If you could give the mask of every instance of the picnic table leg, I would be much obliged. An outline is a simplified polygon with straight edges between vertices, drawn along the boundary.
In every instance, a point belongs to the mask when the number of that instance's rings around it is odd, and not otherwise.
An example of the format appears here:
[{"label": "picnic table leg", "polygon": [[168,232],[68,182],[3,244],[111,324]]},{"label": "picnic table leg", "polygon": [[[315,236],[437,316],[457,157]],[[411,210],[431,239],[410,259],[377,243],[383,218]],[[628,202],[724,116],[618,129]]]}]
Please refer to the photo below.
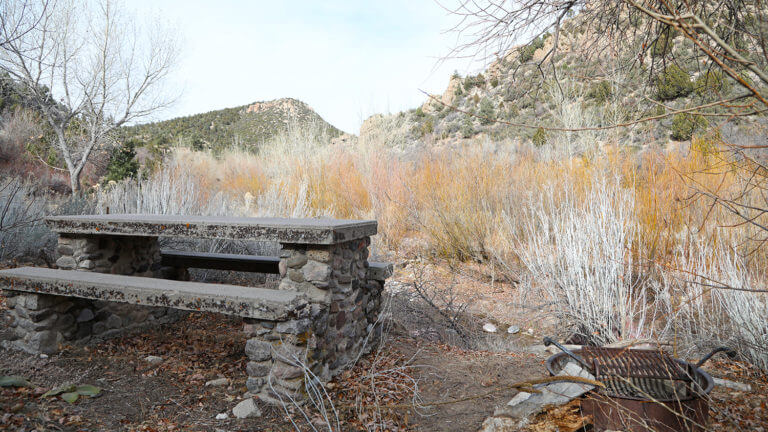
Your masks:
[{"label": "picnic table leg", "polygon": [[[61,235],[58,240],[57,252],[59,256],[56,263],[60,269],[105,273],[134,276],[172,278],[174,268],[160,267],[160,252],[157,237],[116,236],[110,235]],[[114,337],[124,333],[128,330],[148,328],[164,323],[175,322],[186,313],[182,311],[163,307],[152,307],[95,300],[77,299],[69,313],[74,319],[76,330],[74,334],[67,334],[63,341],[68,342],[81,343]]]},{"label": "picnic table leg", "polygon": [[14,331],[11,339],[2,341],[3,347],[19,349],[32,354],[52,354],[58,351],[59,345],[66,339],[70,339],[76,335],[77,330],[76,321],[71,312],[77,302],[69,297],[24,292],[9,290],[3,290],[3,294],[6,299],[7,313],[2,318],[8,322],[4,323]]},{"label": "picnic table leg", "polygon": [[248,388],[251,393],[258,393],[265,399],[274,401],[300,397],[305,390],[304,383],[305,372],[310,371],[322,381],[326,381],[354,362],[378,342],[380,331],[377,323],[383,281],[367,280],[367,273],[370,238],[366,238],[330,245],[282,244],[279,289],[303,292],[312,302],[308,315],[283,322],[246,321],[245,330],[249,337],[245,352],[251,360],[248,364]]},{"label": "picnic table leg", "polygon": [[79,236],[63,235],[59,237],[57,251],[59,255],[57,266],[62,269],[150,277],[162,277],[160,262],[160,251],[157,237],[111,236]]}]

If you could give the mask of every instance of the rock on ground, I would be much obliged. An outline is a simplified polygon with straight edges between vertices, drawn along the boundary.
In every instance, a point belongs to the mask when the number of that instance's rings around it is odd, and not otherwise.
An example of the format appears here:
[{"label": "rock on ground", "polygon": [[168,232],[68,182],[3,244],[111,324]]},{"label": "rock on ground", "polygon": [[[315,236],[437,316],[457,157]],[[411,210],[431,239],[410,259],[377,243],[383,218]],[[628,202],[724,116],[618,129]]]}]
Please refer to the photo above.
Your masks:
[{"label": "rock on ground", "polygon": [[229,382],[230,381],[226,378],[220,378],[212,380],[206,382],[204,386],[226,386]]},{"label": "rock on ground", "polygon": [[490,323],[487,323],[483,325],[483,330],[490,333],[495,333],[497,332],[497,328],[494,324]]},{"label": "rock on ground", "polygon": [[[493,416],[485,420],[479,432],[504,432],[518,429],[527,422],[528,417],[538,413],[547,407],[561,405],[593,389],[593,385],[571,382],[557,382],[541,387],[541,393],[533,393],[521,392],[516,395],[507,404],[496,409]],[[591,379],[595,379],[592,375],[574,362],[570,362],[556,375],[561,376],[576,376]],[[514,425],[512,419],[518,419]]]},{"label": "rock on ground", "polygon": [[752,389],[749,384],[737,382],[719,378],[713,378],[715,385],[725,387],[734,390],[746,392],[750,392]]},{"label": "rock on ground", "polygon": [[252,417],[261,417],[261,412],[253,398],[247,398],[239,403],[232,409],[233,415],[237,418],[242,419]]},{"label": "rock on ground", "polygon": [[145,358],[144,360],[149,363],[154,365],[159,364],[163,362],[163,358],[158,356],[150,355],[146,357]]}]

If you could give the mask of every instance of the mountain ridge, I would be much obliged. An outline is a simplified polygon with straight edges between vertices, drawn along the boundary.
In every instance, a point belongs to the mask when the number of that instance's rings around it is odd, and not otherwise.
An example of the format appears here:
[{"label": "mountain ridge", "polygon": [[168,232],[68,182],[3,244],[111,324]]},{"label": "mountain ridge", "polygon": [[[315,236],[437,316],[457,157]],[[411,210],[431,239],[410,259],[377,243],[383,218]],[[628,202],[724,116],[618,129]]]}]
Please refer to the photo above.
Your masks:
[{"label": "mountain ridge", "polygon": [[244,105],[216,110],[154,122],[126,127],[124,131],[124,139],[131,139],[150,146],[163,147],[175,145],[187,146],[197,150],[207,149],[217,151],[233,146],[243,147],[250,150],[255,150],[263,143],[294,126],[305,127],[309,126],[318,128],[322,133],[326,133],[331,137],[336,137],[344,133],[326,121],[305,102],[292,98],[280,98],[275,100],[257,101]]}]

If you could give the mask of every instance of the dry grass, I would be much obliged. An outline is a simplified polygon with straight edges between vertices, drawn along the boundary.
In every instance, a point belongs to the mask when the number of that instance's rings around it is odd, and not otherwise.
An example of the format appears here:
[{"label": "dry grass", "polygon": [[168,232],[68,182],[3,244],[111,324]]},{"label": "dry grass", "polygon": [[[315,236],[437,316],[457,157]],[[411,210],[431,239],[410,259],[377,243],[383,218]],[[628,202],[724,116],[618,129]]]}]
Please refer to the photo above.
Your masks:
[{"label": "dry grass", "polygon": [[[676,318],[696,319],[701,304],[679,302],[681,298],[715,302],[721,318],[756,332],[755,317],[736,317],[745,299],[694,292],[689,280],[696,277],[680,269],[716,269],[707,274],[732,280],[739,275],[749,278],[749,286],[765,286],[753,276],[768,263],[764,252],[754,240],[758,231],[706,197],[709,192],[760,205],[762,189],[744,189],[749,180],[743,163],[725,151],[720,138],[697,139],[687,148],[638,152],[610,143],[588,151],[537,149],[510,142],[491,143],[480,139],[445,149],[410,146],[404,142],[398,125],[382,120],[378,128],[369,128],[357,143],[329,145],[327,137],[294,128],[261,147],[257,155],[236,149],[219,155],[178,149],[160,171],[134,191],[153,203],[149,211],[305,217],[326,215],[342,218],[371,218],[380,221],[376,247],[406,258],[409,254],[458,260],[493,261],[516,275],[552,277],[573,296],[561,306],[569,322],[614,323],[601,330],[601,340],[652,335],[674,337]],[[101,192],[103,208],[112,201],[133,202],[126,183]],[[742,273],[711,266],[718,260],[749,255],[737,264]],[[586,298],[607,301],[589,310],[578,310]],[[565,253],[561,248],[569,248],[573,260],[554,262]],[[605,258],[616,261],[606,280]],[[622,228],[611,231],[618,209]],[[534,280],[523,286],[540,289]],[[742,339],[756,343],[754,335]],[[585,289],[598,289],[587,295]],[[713,332],[708,339],[720,337]]]}]

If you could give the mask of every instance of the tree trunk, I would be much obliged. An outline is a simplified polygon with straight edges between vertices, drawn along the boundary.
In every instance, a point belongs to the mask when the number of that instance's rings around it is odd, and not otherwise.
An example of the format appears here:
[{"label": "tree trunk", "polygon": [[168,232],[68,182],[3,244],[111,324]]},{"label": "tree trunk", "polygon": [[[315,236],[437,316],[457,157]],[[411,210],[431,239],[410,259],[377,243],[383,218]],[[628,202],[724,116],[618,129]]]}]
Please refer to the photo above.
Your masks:
[{"label": "tree trunk", "polygon": [[81,190],[80,178],[82,170],[80,169],[76,169],[70,172],[70,184],[73,196],[79,195]]}]

